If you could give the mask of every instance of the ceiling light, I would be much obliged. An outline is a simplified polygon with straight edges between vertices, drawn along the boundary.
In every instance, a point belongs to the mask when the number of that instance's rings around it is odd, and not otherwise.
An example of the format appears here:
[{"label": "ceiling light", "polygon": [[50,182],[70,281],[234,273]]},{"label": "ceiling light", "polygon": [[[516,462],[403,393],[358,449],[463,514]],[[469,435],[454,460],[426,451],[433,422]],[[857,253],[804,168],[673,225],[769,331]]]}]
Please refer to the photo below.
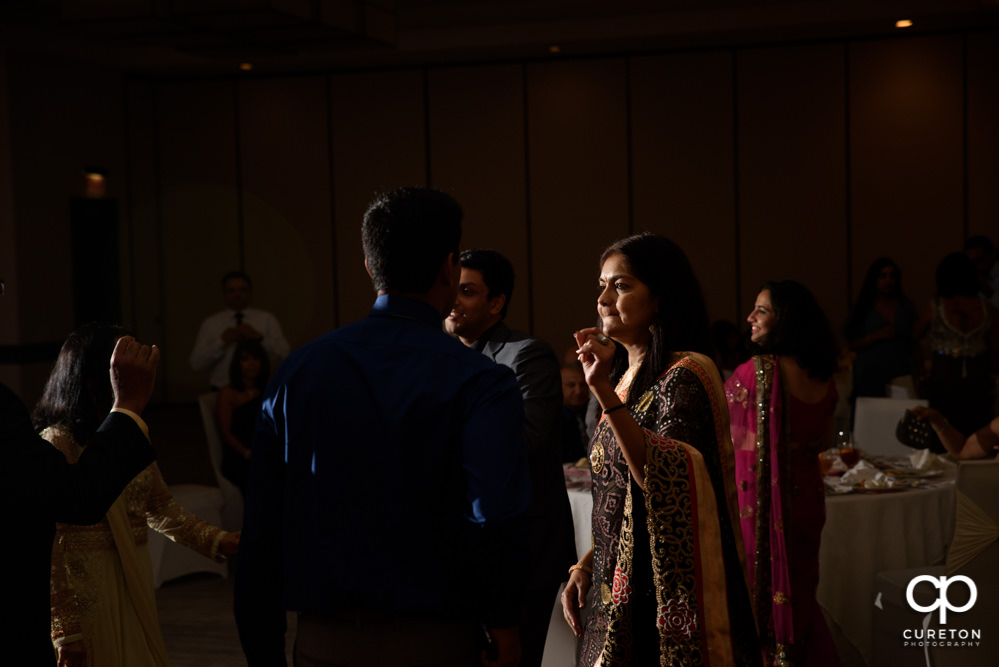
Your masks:
[{"label": "ceiling light", "polygon": [[906,19],[896,21],[895,26],[897,28],[907,28],[913,26],[913,21]]}]

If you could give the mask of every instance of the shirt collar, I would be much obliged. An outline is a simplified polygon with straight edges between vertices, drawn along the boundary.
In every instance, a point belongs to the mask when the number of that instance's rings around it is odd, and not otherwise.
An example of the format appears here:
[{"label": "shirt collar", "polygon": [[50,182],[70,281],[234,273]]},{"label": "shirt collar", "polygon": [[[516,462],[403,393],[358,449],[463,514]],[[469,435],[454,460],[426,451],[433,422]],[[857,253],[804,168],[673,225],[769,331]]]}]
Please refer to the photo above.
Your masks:
[{"label": "shirt collar", "polygon": [[417,299],[396,294],[385,294],[377,297],[370,313],[370,317],[394,317],[419,321],[434,327],[440,329],[443,317],[428,304]]},{"label": "shirt collar", "polygon": [[502,334],[508,330],[503,321],[501,320],[486,331],[472,344],[472,348],[479,352],[483,351],[487,343],[495,337],[499,339],[506,338]]}]

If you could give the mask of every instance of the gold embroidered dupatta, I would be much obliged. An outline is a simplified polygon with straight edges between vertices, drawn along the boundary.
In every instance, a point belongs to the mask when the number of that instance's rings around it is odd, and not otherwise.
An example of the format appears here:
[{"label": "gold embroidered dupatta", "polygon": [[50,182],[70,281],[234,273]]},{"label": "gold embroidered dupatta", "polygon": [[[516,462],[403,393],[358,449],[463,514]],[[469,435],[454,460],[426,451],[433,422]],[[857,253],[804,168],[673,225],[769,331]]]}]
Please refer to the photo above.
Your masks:
[{"label": "gold embroidered dupatta", "polygon": [[[646,455],[644,494],[648,534],[652,566],[657,608],[660,665],[731,665],[735,663],[730,622],[719,513],[715,491],[703,455],[695,447],[645,429]],[[625,500],[623,521],[612,587],[607,601],[608,631],[598,665],[624,665],[630,660],[631,586],[635,544],[634,533],[633,479]],[[679,366],[691,370],[701,382],[710,400],[724,488],[723,492],[729,517],[737,517],[733,454],[723,387],[714,365],[703,355],[688,353],[665,373]],[[743,552],[738,522],[730,521],[740,558]],[[652,400],[651,390],[635,405],[638,412],[647,410]]]}]

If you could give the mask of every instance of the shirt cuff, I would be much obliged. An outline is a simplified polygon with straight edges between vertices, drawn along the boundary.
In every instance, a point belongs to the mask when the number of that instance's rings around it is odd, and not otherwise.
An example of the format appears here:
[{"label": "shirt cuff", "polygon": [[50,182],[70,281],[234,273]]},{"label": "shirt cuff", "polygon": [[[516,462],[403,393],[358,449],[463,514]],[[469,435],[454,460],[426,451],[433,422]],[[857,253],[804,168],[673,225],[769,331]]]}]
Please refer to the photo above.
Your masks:
[{"label": "shirt cuff", "polygon": [[147,424],[144,421],[139,415],[127,409],[118,407],[111,410],[113,412],[118,412],[126,415],[134,420],[145,436],[147,440],[151,441]]}]

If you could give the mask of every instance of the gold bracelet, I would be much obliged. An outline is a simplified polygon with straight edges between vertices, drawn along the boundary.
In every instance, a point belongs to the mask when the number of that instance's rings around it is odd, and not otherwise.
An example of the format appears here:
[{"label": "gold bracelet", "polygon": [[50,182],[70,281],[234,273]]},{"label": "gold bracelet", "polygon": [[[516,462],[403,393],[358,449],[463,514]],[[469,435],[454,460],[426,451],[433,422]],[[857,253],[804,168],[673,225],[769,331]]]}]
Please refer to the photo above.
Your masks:
[{"label": "gold bracelet", "polygon": [[569,568],[568,573],[570,575],[577,570],[581,570],[588,573],[592,578],[593,572],[591,567],[578,563]]}]

